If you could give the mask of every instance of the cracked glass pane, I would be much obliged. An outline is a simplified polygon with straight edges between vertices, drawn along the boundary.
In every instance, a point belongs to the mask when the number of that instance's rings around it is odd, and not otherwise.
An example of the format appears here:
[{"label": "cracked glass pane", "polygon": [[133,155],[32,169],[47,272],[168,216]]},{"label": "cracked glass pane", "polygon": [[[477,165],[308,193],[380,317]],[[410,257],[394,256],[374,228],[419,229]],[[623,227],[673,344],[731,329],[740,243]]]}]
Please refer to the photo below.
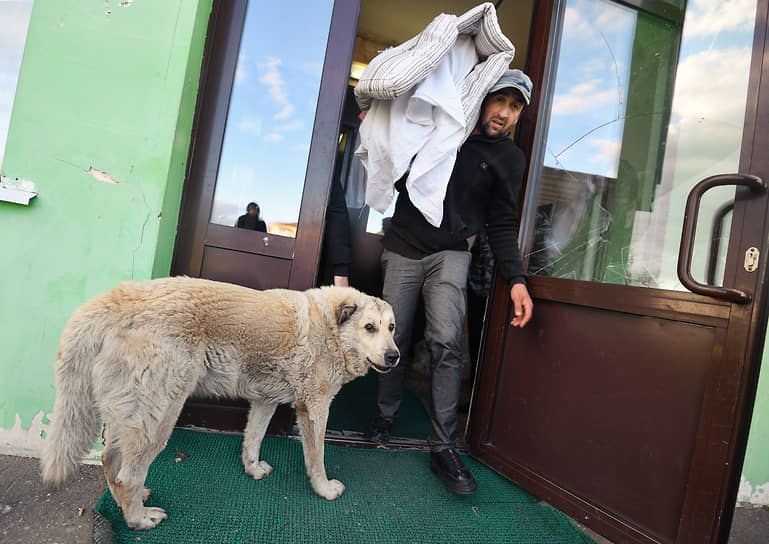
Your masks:
[{"label": "cracked glass pane", "polygon": [[[551,104],[538,154],[533,159],[535,205],[527,209],[525,236],[530,274],[615,284],[684,290],[677,277],[677,265],[686,198],[694,185],[710,175],[738,172],[756,6],[754,0],[729,1],[695,0],[688,2],[683,25],[607,0],[567,0],[562,19],[555,73],[546,102]],[[721,285],[730,226],[734,188],[718,188],[707,192],[701,202],[691,273],[698,282]]]}]

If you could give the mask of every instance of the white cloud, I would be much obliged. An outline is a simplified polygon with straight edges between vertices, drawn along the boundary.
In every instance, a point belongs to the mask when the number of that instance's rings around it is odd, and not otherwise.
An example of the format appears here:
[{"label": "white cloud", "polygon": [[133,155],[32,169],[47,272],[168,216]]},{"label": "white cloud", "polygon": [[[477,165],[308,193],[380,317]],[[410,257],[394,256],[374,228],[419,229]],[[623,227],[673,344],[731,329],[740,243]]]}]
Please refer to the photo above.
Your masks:
[{"label": "white cloud", "polygon": [[590,40],[594,38],[595,30],[593,24],[586,18],[582,7],[567,6],[565,11],[564,22],[565,33],[570,39],[574,39],[578,37],[584,40]]},{"label": "white cloud", "polygon": [[601,33],[607,33],[627,35],[632,34],[636,19],[635,13],[632,9],[606,3],[596,3],[577,2],[566,8],[564,19],[564,42],[585,42],[591,45],[598,43],[605,43]]},{"label": "white cloud", "polygon": [[281,103],[287,102],[287,95],[284,88],[285,82],[282,78],[278,68],[283,63],[280,59],[273,57],[268,57],[266,63],[260,66],[265,70],[259,80],[267,86],[270,94],[275,101]]},{"label": "white cloud", "polygon": [[598,139],[590,139],[587,143],[598,151],[588,159],[592,163],[605,163],[609,165],[608,170],[603,174],[607,177],[616,177],[621,147],[621,142],[616,140]]},{"label": "white cloud", "polygon": [[267,86],[269,93],[273,100],[281,109],[273,116],[277,119],[286,119],[292,116],[294,111],[294,106],[290,104],[287,92],[285,88],[286,84],[280,73],[279,68],[282,63],[281,59],[273,57],[267,57],[267,62],[259,67],[264,70],[259,80]]},{"label": "white cloud", "polygon": [[277,142],[283,140],[284,136],[280,134],[274,133],[273,133],[264,137],[264,141],[267,142]]},{"label": "white cloud", "polygon": [[673,106],[673,112],[678,116],[721,121],[729,124],[742,125],[744,119],[751,51],[748,47],[743,49],[709,50],[688,56],[680,62],[677,74]]},{"label": "white cloud", "polygon": [[755,0],[695,0],[690,3],[684,26],[684,37],[705,36],[714,36],[723,31],[748,30],[752,27],[756,13]]},{"label": "white cloud", "polygon": [[293,114],[295,109],[293,105],[289,104],[285,104],[281,110],[273,116],[276,119],[286,119],[290,118]]},{"label": "white cloud", "polygon": [[594,79],[571,87],[567,92],[555,95],[553,100],[552,115],[566,115],[579,114],[589,110],[600,108],[608,103],[616,102],[617,98],[616,90],[607,90],[605,85],[600,80]]}]

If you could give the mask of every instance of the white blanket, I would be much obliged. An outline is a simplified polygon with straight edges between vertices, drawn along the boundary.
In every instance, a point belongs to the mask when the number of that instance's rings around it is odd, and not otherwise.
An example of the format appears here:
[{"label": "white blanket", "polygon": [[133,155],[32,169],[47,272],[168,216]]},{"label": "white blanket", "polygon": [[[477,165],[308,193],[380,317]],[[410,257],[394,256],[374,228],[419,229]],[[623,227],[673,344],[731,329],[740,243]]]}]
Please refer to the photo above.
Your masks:
[{"label": "white blanket", "polygon": [[363,110],[368,110],[360,128],[361,144],[356,152],[367,172],[366,203],[383,214],[389,206],[394,196],[393,184],[408,171],[407,186],[412,201],[430,223],[438,228],[442,220],[443,201],[458,149],[475,127],[483,97],[507,68],[514,55],[514,47],[499,28],[494,7],[491,3],[484,3],[460,16],[440,14],[420,34],[398,46],[384,51],[375,57],[364,71],[355,90],[356,99]]}]

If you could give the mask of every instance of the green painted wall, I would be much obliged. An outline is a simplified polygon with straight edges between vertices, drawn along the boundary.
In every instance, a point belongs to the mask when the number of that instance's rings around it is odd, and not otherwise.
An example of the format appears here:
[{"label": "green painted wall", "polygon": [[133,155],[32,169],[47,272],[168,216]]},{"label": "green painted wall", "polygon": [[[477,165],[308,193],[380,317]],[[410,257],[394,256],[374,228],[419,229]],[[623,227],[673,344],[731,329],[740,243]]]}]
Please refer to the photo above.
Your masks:
[{"label": "green painted wall", "polygon": [[33,182],[39,195],[27,206],[0,202],[2,269],[0,301],[0,431],[28,429],[52,408],[54,396],[52,369],[60,331],[73,310],[88,298],[126,279],[144,279],[169,273],[206,31],[212,0],[135,1],[123,6],[116,0],[36,0],[33,8],[2,169],[3,177]]},{"label": "green painted wall", "polygon": [[[212,0],[137,0],[122,8],[117,0],[35,0],[1,175],[33,182],[39,194],[28,206],[0,202],[0,239],[2,274],[0,284],[0,454],[34,449],[54,398],[52,369],[59,333],[74,309],[91,296],[127,278],[141,279],[166,275],[169,271],[208,16]],[[752,425],[739,500],[769,505],[769,365],[764,365]],[[118,184],[103,182],[89,172],[90,167],[105,173]]]}]

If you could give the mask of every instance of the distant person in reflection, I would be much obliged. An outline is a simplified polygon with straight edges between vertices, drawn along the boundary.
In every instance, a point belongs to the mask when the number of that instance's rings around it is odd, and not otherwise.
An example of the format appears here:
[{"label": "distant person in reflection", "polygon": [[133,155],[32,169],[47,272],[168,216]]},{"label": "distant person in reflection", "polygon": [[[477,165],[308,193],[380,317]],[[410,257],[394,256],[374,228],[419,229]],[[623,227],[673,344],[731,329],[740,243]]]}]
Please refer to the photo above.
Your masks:
[{"label": "distant person in reflection", "polygon": [[236,222],[235,227],[245,229],[267,232],[266,223],[259,217],[260,209],[258,205],[254,202],[250,202],[247,206],[247,213],[240,216]]},{"label": "distant person in reflection", "polygon": [[507,70],[484,98],[477,123],[472,133],[459,149],[443,202],[443,218],[439,227],[433,227],[411,201],[405,176],[395,183],[398,194],[394,213],[382,239],[383,298],[392,305],[396,318],[395,340],[401,352],[401,363],[389,373],[377,375],[376,414],[366,432],[368,439],[383,444],[389,443],[391,430],[403,397],[403,388],[415,312],[421,297],[425,308],[425,338],[430,358],[431,397],[430,414],[432,428],[428,437],[431,453],[430,467],[448,489],[457,494],[472,494],[477,488],[477,483],[457,452],[457,415],[462,379],[462,337],[465,320],[470,248],[483,227],[499,271],[507,283],[514,313],[511,323],[513,327],[524,327],[532,317],[533,304],[528,292],[518,244],[518,201],[525,165],[525,154],[510,138],[511,131],[530,102],[532,82],[521,70]]}]

